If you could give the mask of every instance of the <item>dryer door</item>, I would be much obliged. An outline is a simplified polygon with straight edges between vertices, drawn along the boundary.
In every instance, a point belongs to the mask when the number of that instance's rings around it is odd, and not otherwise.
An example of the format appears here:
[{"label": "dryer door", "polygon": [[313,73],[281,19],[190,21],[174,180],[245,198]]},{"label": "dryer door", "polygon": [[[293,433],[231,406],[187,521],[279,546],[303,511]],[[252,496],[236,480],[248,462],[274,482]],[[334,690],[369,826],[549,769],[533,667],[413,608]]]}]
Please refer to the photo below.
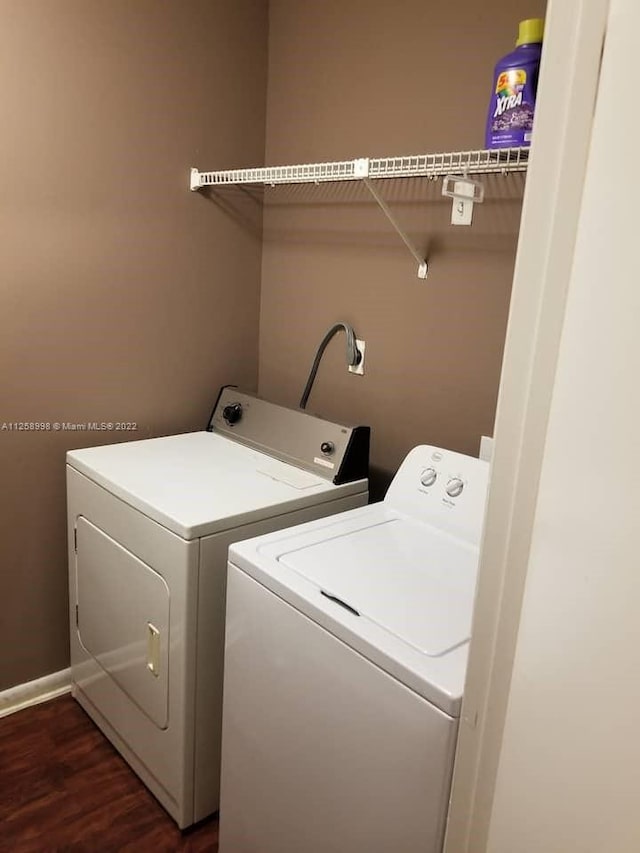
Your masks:
[{"label": "dryer door", "polygon": [[81,515],[77,520],[76,572],[77,576],[77,628],[80,641],[86,650],[114,680],[124,692],[159,728],[166,729],[168,722],[168,665],[170,592],[165,580],[150,567]]}]

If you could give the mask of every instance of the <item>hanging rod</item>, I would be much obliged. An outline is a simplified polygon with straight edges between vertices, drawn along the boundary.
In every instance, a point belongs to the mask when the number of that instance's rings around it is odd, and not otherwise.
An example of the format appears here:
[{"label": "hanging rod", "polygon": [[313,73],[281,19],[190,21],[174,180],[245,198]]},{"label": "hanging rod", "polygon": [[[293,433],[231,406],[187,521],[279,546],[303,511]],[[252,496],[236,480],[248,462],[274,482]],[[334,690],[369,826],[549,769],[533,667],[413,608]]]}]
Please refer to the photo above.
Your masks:
[{"label": "hanging rod", "polygon": [[[433,179],[437,177],[504,174],[526,171],[529,159],[529,147],[503,148],[382,158],[363,158],[345,161],[204,172],[191,168],[190,189],[194,191],[208,186],[253,185],[274,185],[332,182],[361,180],[418,263],[418,278],[427,278],[428,263],[398,222],[385,201],[372,183],[372,179],[384,179],[422,177]],[[483,199],[469,199],[465,197],[466,202]],[[462,224],[470,224],[470,215],[468,221]]]},{"label": "hanging rod", "polygon": [[369,179],[384,179],[418,177],[434,178],[451,174],[503,174],[526,171],[530,149],[526,147],[493,149],[380,158],[363,158],[346,161],[202,172],[195,168],[191,170],[190,190],[196,190],[208,186],[252,184],[274,185]]}]

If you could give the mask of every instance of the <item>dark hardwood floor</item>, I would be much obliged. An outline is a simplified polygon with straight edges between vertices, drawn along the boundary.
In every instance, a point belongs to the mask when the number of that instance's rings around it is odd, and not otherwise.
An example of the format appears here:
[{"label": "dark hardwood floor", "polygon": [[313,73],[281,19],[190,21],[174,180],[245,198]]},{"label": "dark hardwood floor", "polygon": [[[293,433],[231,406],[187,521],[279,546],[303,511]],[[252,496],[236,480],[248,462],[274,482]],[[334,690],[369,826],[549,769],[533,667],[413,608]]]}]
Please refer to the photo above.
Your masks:
[{"label": "dark hardwood floor", "polygon": [[183,834],[147,789],[72,698],[65,696],[0,719],[0,852],[5,853],[47,853],[51,851],[70,853],[107,853],[112,850],[133,853],[167,853],[171,851],[212,852],[218,850],[217,820],[211,818]]}]

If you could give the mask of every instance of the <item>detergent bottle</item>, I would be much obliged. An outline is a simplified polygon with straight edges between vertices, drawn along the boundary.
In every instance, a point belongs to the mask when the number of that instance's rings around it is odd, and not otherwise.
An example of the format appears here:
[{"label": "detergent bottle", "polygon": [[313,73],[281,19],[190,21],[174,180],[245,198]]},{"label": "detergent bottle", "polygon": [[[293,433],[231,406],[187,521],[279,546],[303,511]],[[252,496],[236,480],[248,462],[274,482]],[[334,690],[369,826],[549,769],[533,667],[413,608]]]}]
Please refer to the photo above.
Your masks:
[{"label": "detergent bottle", "polygon": [[489,149],[531,145],[544,25],[543,19],[528,19],[520,22],[516,49],[499,60],[496,65],[487,122],[485,147]]}]

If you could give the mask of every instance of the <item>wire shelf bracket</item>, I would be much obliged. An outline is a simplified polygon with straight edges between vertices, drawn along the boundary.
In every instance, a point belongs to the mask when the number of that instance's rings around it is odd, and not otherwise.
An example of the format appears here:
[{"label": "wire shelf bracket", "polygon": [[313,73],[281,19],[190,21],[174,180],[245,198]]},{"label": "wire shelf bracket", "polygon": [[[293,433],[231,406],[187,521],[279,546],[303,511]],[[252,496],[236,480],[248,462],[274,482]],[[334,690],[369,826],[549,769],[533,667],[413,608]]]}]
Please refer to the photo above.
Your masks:
[{"label": "wire shelf bracket", "polygon": [[468,180],[471,175],[507,174],[527,171],[529,159],[529,147],[489,149],[383,158],[360,158],[355,160],[205,172],[192,167],[190,175],[190,190],[196,191],[202,188],[238,185],[253,185],[274,186],[282,184],[315,183],[361,180],[418,263],[418,278],[427,278],[428,263],[402,228],[373,183],[374,180],[425,177],[431,179],[445,177],[443,193],[453,199],[452,224],[470,225],[473,202],[480,203],[483,197],[482,187],[478,182]]},{"label": "wire shelf bracket", "polygon": [[427,279],[428,269],[428,262],[417,249],[412,241],[400,225],[391,211],[386,202],[377,191],[370,179],[366,177],[363,182],[378,205],[400,237],[418,264],[418,278],[423,279]]}]

